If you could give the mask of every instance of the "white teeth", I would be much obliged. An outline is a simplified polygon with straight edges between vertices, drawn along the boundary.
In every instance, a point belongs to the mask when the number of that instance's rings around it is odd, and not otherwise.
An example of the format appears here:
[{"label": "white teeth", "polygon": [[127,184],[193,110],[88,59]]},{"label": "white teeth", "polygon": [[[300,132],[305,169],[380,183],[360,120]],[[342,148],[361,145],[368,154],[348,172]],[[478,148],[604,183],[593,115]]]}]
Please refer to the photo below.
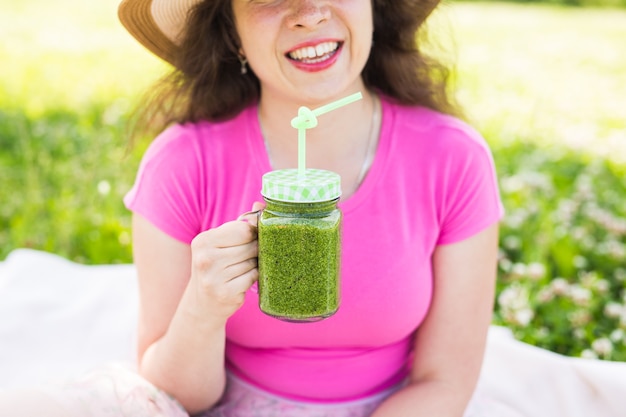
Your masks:
[{"label": "white teeth", "polygon": [[320,58],[334,51],[338,48],[338,42],[326,42],[316,45],[315,47],[311,46],[298,49],[289,53],[289,57],[296,60],[312,60]]}]

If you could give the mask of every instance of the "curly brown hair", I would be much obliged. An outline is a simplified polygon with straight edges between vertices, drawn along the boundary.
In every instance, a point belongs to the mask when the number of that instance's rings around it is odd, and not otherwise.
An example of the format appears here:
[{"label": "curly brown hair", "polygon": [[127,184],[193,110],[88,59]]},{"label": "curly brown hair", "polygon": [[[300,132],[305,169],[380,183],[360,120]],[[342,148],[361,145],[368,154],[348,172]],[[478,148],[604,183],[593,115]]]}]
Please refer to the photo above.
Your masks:
[{"label": "curly brown hair", "polygon": [[[231,0],[204,0],[193,8],[189,15],[186,32],[173,59],[174,69],[150,91],[150,97],[145,101],[141,118],[146,128],[159,130],[171,123],[182,123],[202,120],[217,121],[232,118],[250,104],[258,100],[260,95],[260,82],[252,70],[242,76],[238,52],[240,43],[236,30]],[[371,53],[362,74],[366,86],[387,96],[401,104],[423,106],[442,112],[459,116],[461,111],[449,94],[450,69],[424,52],[418,35],[423,29],[424,20],[438,4],[440,0],[372,0],[374,20],[374,41]]]}]

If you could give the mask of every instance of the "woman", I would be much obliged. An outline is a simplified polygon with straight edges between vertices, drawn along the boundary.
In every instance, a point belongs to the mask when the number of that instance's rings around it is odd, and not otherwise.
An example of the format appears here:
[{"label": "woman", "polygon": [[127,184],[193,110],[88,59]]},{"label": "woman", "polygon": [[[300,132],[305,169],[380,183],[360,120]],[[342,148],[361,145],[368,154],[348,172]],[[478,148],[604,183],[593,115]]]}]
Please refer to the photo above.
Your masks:
[{"label": "woman", "polygon": [[[497,223],[502,213],[491,156],[483,139],[459,119],[446,95],[445,70],[426,57],[415,43],[415,34],[437,3],[430,0],[207,0],[201,1],[123,0],[119,15],[126,28],[147,48],[174,65],[175,72],[149,106],[149,123],[159,120],[168,126],[146,151],[135,184],[124,200],[133,215],[134,255],[139,277],[141,304],[138,340],[138,375],[118,369],[98,372],[82,382],[47,393],[58,403],[53,406],[75,415],[202,416],[461,416],[466,413],[479,373],[492,310],[497,246]],[[340,173],[342,191],[342,304],[336,315],[317,323],[297,324],[280,321],[260,313],[255,289],[257,245],[255,225],[237,219],[244,212],[261,208],[261,175],[271,170],[295,167],[297,155],[296,131],[289,124],[301,105],[314,109],[359,91],[364,99],[327,114],[307,134],[307,165]],[[101,381],[114,381],[112,390]]]}]

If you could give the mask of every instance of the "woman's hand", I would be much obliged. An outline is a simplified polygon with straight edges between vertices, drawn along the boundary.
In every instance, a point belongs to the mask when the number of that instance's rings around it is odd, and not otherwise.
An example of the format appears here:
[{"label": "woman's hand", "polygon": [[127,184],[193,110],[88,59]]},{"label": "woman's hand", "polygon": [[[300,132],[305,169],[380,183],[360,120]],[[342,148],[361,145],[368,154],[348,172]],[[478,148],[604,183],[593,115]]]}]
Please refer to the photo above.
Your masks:
[{"label": "woman's hand", "polygon": [[[133,219],[134,253],[138,272],[141,302],[138,339],[138,359],[140,372],[142,376],[174,397],[191,415],[210,408],[221,398],[225,385],[225,321],[243,304],[245,291],[257,280],[257,247],[255,218],[249,218],[249,222],[236,220],[199,234],[190,246],[167,235],[140,215],[134,214]],[[256,204],[252,207],[257,210],[263,206]]]},{"label": "woman's hand", "polygon": [[[199,303],[202,307],[202,314],[206,317],[212,317],[225,321],[241,307],[245,298],[245,293],[258,278],[257,261],[258,252],[256,223],[247,216],[245,221],[237,220],[228,222],[218,227],[199,234],[191,243],[191,284],[195,285]],[[252,210],[258,210],[262,207],[259,203],[255,203]]]}]

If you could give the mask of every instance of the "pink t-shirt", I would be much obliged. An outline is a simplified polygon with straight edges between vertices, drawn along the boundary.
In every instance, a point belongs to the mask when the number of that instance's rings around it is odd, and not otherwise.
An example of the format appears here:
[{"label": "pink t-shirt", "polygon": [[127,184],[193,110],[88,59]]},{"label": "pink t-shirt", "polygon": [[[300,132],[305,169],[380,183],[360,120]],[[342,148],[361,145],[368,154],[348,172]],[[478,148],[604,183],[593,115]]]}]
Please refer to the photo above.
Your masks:
[{"label": "pink t-shirt", "polygon": [[[260,388],[294,399],[330,402],[357,399],[383,390],[404,379],[409,372],[413,335],[427,313],[432,294],[431,256],[436,246],[462,241],[499,220],[503,213],[491,153],[480,135],[460,120],[422,108],[400,106],[382,98],[382,127],[379,145],[372,167],[357,192],[339,205],[342,211],[341,307],[335,315],[321,322],[301,324],[283,322],[260,313],[256,289],[248,291],[244,305],[227,323],[227,365],[232,372]],[[127,207],[145,217],[168,235],[188,244],[200,232],[220,225],[251,209],[253,201],[261,201],[261,176],[271,169],[258,121],[256,106],[251,106],[231,120],[219,123],[204,122],[172,126],[155,139],[142,160],[136,182],[125,198]]]}]

